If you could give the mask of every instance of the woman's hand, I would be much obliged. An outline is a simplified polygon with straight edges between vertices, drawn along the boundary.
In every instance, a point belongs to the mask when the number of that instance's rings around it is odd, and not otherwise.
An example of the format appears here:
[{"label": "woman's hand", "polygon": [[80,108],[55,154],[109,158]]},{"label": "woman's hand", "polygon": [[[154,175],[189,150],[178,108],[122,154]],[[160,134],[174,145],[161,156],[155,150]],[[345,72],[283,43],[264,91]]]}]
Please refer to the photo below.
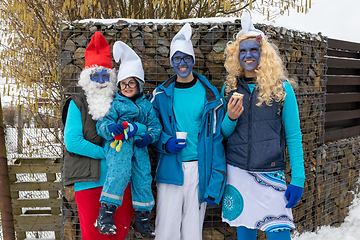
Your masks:
[{"label": "woman's hand", "polygon": [[227,105],[227,110],[229,119],[234,121],[239,118],[243,111],[244,111],[243,102],[242,98],[235,98],[231,97]]}]

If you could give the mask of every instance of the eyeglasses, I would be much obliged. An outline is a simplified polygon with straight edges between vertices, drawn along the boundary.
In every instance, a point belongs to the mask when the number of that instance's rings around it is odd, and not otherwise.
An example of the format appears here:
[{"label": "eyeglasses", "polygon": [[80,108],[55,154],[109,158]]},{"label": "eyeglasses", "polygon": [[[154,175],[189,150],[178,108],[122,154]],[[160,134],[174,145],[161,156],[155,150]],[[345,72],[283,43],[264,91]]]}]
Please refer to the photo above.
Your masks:
[{"label": "eyeglasses", "polygon": [[190,56],[186,56],[182,58],[180,57],[173,57],[172,60],[174,63],[180,63],[182,59],[183,60],[187,63],[192,61],[192,57]]},{"label": "eyeglasses", "polygon": [[137,85],[137,84],[135,80],[131,80],[126,84],[125,82],[121,81],[120,84],[120,89],[122,90],[126,89],[126,85],[127,86],[131,89],[135,88]]}]

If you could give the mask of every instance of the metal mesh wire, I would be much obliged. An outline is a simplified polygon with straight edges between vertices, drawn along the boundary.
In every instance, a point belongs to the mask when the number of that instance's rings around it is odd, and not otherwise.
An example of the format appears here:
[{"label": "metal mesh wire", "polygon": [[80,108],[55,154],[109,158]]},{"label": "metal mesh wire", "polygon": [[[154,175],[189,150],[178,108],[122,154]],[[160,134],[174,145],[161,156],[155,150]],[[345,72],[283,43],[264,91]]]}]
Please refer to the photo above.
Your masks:
[{"label": "metal mesh wire", "polygon": [[[296,91],[303,142],[305,170],[306,179],[303,197],[293,211],[295,223],[299,232],[308,231],[313,231],[320,225],[340,225],[347,213],[354,195],[351,191],[357,191],[356,181],[359,171],[359,166],[356,162],[359,157],[360,149],[358,137],[324,144],[324,126],[326,79],[325,75],[327,69],[324,57],[327,50],[327,39],[319,35],[315,35],[264,25],[258,25],[254,27],[261,29],[278,48],[290,76],[298,82],[298,87]],[[98,23],[82,24],[61,24],[60,51],[59,55],[60,65],[60,83],[63,100],[71,94],[81,92],[80,88],[76,86],[78,77],[84,66],[84,52],[93,34],[97,30],[102,32],[112,47],[115,41],[121,40],[133,48],[142,59],[145,73],[146,83],[144,87],[144,94],[149,95],[160,84],[174,74],[169,61],[169,48],[172,37],[181,29],[182,24],[132,24],[119,22],[115,24],[106,25]],[[204,75],[220,90],[226,77],[226,72],[223,66],[224,60],[223,54],[226,44],[240,29],[239,22],[217,24],[192,24],[193,32],[192,40],[196,57],[194,71]],[[63,200],[62,207],[62,239],[81,239],[79,224],[73,189],[65,186],[60,194]],[[203,235],[205,239],[236,239],[236,229],[229,226],[221,221],[221,206],[208,207],[205,218]],[[6,142],[10,160],[23,157],[17,153],[17,139],[8,137],[17,133],[13,130],[6,129]],[[53,153],[40,152],[36,146],[34,139],[41,139],[37,133],[30,133],[28,139],[23,141],[23,147],[35,146],[26,155],[37,153],[42,157],[54,157]],[[45,174],[29,174],[16,174],[17,181],[26,182],[47,182]],[[49,192],[43,191],[36,192],[30,191],[21,191],[18,198],[49,198]],[[55,238],[54,232],[38,231],[25,233],[27,238]],[[156,167],[156,152],[150,148],[152,171],[153,175]],[[139,238],[131,229],[126,239],[135,239]],[[150,221],[154,226],[156,210],[151,212]],[[286,180],[290,182],[290,167],[286,171]],[[265,234],[259,231],[258,239],[266,239]],[[61,176],[57,173],[55,181],[61,181]],[[156,188],[153,183],[153,191],[156,198]],[[117,68],[118,64],[113,61],[113,66]],[[21,211],[33,210],[30,207]]]},{"label": "metal mesh wire", "polygon": [[[355,160],[359,154],[359,139],[351,139],[345,142],[340,142],[324,145],[323,138],[324,126],[325,80],[326,62],[322,60],[327,48],[326,40],[320,36],[307,34],[280,28],[262,25],[255,26],[264,31],[272,42],[277,45],[290,75],[298,80],[299,87],[296,93],[299,106],[299,113],[304,142],[304,152],[306,179],[303,201],[294,209],[294,219],[298,226],[298,231],[313,230],[320,225],[339,225],[347,212],[347,208],[353,196],[349,190],[355,190],[355,180],[358,173],[358,166]],[[146,76],[146,84],[143,92],[148,95],[159,85],[174,73],[169,63],[169,47],[171,40],[182,26],[174,24],[163,25],[153,24],[137,24],[119,23],[114,25],[90,24],[86,26],[78,24],[62,25],[61,37],[59,42],[61,51],[59,55],[60,64],[60,84],[62,88],[61,92],[64,100],[69,94],[81,91],[76,84],[79,75],[84,66],[84,51],[94,31],[99,30],[105,35],[111,47],[116,40],[124,41],[134,49],[142,59]],[[240,23],[224,23],[222,24],[192,24],[194,32],[193,37],[193,43],[196,56],[194,70],[204,75],[220,90],[226,77],[226,73],[223,64],[224,59],[223,52],[226,44],[240,28]],[[64,188],[62,192],[63,200],[62,211],[63,239],[80,239],[80,233],[76,206],[72,189]],[[222,235],[227,239],[233,238],[236,230],[221,222],[221,206],[208,207],[204,224],[204,235],[208,239]],[[26,181],[45,182],[47,177],[43,174],[17,174],[17,181],[26,182]],[[23,191],[18,193],[20,198],[48,198],[48,192],[42,191],[37,193],[29,191]],[[26,238],[55,238],[53,232],[36,232],[26,232]],[[7,138],[6,143],[11,160],[19,157],[14,148],[13,138]],[[155,168],[155,153],[151,151],[153,171]],[[131,230],[127,239],[136,239],[135,234]],[[154,210],[150,219],[154,223],[155,211]],[[33,133],[29,136],[29,141],[35,139]],[[28,152],[34,154],[39,150],[33,149]],[[264,235],[260,233],[258,239],[264,239]],[[339,195],[347,201],[339,201]],[[61,180],[58,173],[56,182]],[[156,195],[156,186],[152,187]],[[41,153],[42,158],[48,155]],[[30,146],[37,146],[33,142]],[[8,130],[7,135],[12,134]]]},{"label": "metal mesh wire", "polygon": [[[84,66],[84,51],[95,30],[102,32],[112,48],[114,41],[123,41],[133,48],[143,61],[146,82],[144,88],[144,93],[148,95],[165,80],[175,73],[169,63],[169,48],[171,40],[177,32],[181,29],[182,25],[174,24],[136,24],[121,23],[110,25],[106,25],[98,23],[92,23],[85,25],[77,24],[61,25],[62,29],[60,43],[60,59],[61,63],[60,72],[60,83],[62,87],[64,100],[69,94],[81,91],[76,85],[77,79]],[[323,37],[265,25],[257,25],[256,27],[265,32],[270,41],[277,45],[290,76],[298,81],[298,89],[296,93],[299,106],[299,113],[304,142],[304,157],[306,162],[316,158],[317,150],[323,143],[325,100],[325,79],[324,75],[325,65],[323,58],[327,50],[326,41]],[[193,31],[192,42],[194,47],[195,57],[194,71],[204,75],[220,90],[226,77],[226,72],[224,66],[224,51],[226,44],[240,30],[240,23],[225,23],[221,24],[192,24]],[[221,206],[208,208],[204,224],[204,235],[210,239],[218,235],[222,235],[226,238],[233,237],[236,231],[221,221]],[[307,223],[312,217],[314,204],[307,199],[295,209],[294,214],[295,221],[300,224],[301,230],[313,230],[315,226]],[[79,230],[78,221],[74,218],[76,214],[76,203],[67,200],[64,209],[72,214],[72,221],[68,222],[64,217],[65,226],[69,226],[75,221],[75,226],[64,228],[64,238],[71,227],[72,234]],[[314,173],[306,168],[306,178],[310,180],[307,184],[305,191],[317,188],[311,180]],[[152,154],[152,164],[155,171],[156,154]],[[128,239],[136,239],[131,230]],[[290,170],[288,169],[288,182],[290,179]],[[155,209],[151,218],[154,222]],[[112,66],[118,66],[114,61]],[[264,237],[259,233],[259,239]],[[156,195],[156,187],[153,191]]]}]

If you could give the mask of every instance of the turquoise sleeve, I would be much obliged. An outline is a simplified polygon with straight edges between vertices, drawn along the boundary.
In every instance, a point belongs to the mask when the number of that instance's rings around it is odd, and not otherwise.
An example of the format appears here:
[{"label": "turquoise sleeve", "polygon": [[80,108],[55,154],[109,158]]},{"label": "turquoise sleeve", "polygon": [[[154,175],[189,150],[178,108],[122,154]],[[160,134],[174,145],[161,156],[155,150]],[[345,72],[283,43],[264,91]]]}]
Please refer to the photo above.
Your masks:
[{"label": "turquoise sleeve", "polygon": [[134,124],[136,124],[138,128],[137,133],[136,131],[136,136],[142,136],[146,134],[147,132],[147,126],[143,124],[138,122],[134,122]]},{"label": "turquoise sleeve", "polygon": [[292,185],[304,188],[305,175],[302,144],[302,136],[300,126],[299,114],[298,107],[294,91],[289,83],[285,81],[284,87],[286,94],[283,107],[282,118],[284,126],[285,132],[286,144],[290,160],[291,174],[292,179],[291,182]]},{"label": "turquoise sleeve", "polygon": [[66,149],[70,152],[84,156],[96,159],[104,159],[105,157],[104,151],[103,147],[97,145],[90,142],[85,139],[83,135],[82,122],[81,113],[74,102],[72,100],[69,105],[64,132],[64,141]]},{"label": "turquoise sleeve", "polygon": [[234,131],[236,127],[238,120],[237,118],[235,121],[231,120],[228,116],[228,114],[226,114],[221,124],[221,132],[225,140],[229,138],[230,136]]},{"label": "turquoise sleeve", "polygon": [[[223,120],[221,124],[221,132],[225,140],[229,138],[230,136],[234,131],[236,127],[238,120],[237,118],[235,121],[232,121],[228,116],[227,110]],[[221,96],[225,107],[227,107],[227,102],[224,95],[225,86],[223,86],[221,92]]]}]

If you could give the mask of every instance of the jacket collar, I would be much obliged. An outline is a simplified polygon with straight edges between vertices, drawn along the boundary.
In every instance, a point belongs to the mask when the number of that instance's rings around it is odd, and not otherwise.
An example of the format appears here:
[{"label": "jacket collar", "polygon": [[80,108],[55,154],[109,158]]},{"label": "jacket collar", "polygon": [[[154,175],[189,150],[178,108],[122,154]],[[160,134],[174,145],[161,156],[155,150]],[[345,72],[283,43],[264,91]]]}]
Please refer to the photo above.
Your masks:
[{"label": "jacket collar", "polygon": [[238,86],[242,86],[242,88],[246,90],[250,95],[251,93],[249,87],[244,78],[245,77],[237,77],[239,76],[236,77],[238,81]]},{"label": "jacket collar", "polygon": [[[198,73],[194,72],[193,73],[203,85],[205,89],[206,93],[206,98],[208,102],[209,102],[213,101],[217,99],[217,94],[213,91],[215,91],[214,88],[206,78],[206,77]],[[158,87],[162,90],[169,96],[173,95],[174,88],[175,86],[175,82],[177,78],[177,76],[176,74],[172,76],[161,85]]]}]

